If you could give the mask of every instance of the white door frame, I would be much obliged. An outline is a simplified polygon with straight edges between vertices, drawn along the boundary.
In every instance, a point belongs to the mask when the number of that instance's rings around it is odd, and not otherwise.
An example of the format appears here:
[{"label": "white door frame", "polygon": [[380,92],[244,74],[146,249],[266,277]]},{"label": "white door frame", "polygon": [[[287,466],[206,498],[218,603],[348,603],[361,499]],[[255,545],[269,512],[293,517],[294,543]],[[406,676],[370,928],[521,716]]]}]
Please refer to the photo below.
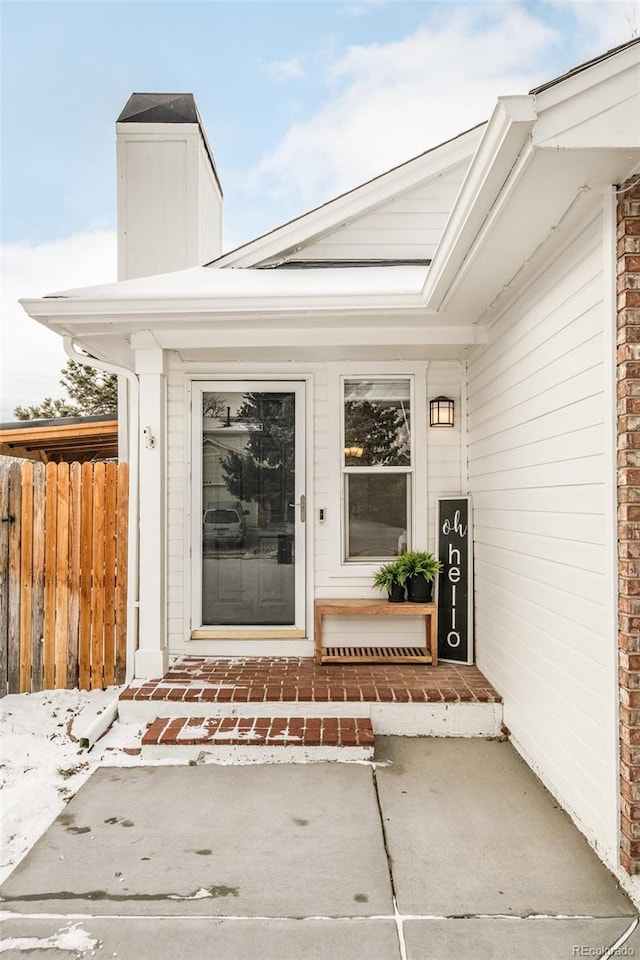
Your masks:
[{"label": "white door frame", "polygon": [[302,520],[300,507],[296,506],[294,523],[295,565],[294,571],[295,607],[294,624],[279,626],[216,625],[212,628],[201,625],[202,607],[202,440],[203,433],[202,397],[205,392],[270,392],[295,393],[295,503],[299,505],[306,494],[306,472],[307,460],[306,437],[307,430],[306,379],[271,379],[249,378],[241,380],[231,380],[214,374],[207,378],[191,380],[191,482],[190,486],[191,520],[191,637],[198,640],[240,637],[244,639],[295,638],[306,637],[306,606],[307,528],[312,519],[307,496],[306,521]]}]

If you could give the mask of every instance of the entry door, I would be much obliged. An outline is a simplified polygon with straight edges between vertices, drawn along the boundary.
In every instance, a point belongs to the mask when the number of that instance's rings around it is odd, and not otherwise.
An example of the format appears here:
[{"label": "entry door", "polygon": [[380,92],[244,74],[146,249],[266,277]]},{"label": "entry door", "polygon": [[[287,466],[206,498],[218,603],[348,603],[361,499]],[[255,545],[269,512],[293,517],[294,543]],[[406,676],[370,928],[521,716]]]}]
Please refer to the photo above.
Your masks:
[{"label": "entry door", "polygon": [[221,628],[227,634],[305,636],[304,597],[305,571],[304,383],[273,381],[219,381],[194,384],[194,463],[193,478],[194,516],[194,624],[198,636],[219,636]]}]

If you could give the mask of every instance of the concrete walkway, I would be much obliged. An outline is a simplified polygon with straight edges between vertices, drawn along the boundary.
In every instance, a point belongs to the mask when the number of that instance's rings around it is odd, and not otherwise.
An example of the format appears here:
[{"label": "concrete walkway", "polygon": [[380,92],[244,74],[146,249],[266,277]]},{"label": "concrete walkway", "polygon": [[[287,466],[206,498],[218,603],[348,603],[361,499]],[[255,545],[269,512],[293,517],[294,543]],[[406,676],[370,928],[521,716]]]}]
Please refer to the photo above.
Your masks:
[{"label": "concrete walkway", "polygon": [[[634,924],[635,909],[574,827],[507,742],[477,740],[385,738],[377,741],[377,765],[337,764],[104,768],[95,773],[0,889],[5,915],[0,953],[63,960],[92,955],[130,960],[345,960],[552,960],[579,956],[600,957]],[[640,926],[624,943],[626,956],[640,955]]]}]

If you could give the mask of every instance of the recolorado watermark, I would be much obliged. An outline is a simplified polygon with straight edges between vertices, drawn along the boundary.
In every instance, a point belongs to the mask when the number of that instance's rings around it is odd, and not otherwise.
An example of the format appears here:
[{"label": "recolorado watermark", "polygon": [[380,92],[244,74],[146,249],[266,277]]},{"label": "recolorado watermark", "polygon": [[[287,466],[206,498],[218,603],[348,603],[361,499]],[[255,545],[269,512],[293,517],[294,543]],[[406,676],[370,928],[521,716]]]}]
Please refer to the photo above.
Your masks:
[{"label": "recolorado watermark", "polygon": [[601,946],[603,947],[580,945],[574,945],[572,949],[572,957],[579,957],[594,958],[633,957],[637,954],[633,946],[621,946],[616,948]]}]

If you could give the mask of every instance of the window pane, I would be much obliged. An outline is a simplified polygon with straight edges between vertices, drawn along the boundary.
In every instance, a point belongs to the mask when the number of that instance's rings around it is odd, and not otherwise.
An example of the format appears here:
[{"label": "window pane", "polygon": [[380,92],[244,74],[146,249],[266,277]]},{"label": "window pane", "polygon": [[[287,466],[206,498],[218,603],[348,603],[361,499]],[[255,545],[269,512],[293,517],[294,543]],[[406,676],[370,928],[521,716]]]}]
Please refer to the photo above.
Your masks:
[{"label": "window pane", "polygon": [[383,379],[379,380],[346,379],[345,385],[344,436],[344,461],[346,466],[409,466],[411,461],[410,409],[410,384],[408,378],[394,380]]},{"label": "window pane", "polygon": [[347,559],[386,558],[397,556],[408,548],[407,537],[408,524],[407,507],[407,490],[410,477],[406,474],[380,473],[345,474],[347,513],[347,540],[346,549]]}]

